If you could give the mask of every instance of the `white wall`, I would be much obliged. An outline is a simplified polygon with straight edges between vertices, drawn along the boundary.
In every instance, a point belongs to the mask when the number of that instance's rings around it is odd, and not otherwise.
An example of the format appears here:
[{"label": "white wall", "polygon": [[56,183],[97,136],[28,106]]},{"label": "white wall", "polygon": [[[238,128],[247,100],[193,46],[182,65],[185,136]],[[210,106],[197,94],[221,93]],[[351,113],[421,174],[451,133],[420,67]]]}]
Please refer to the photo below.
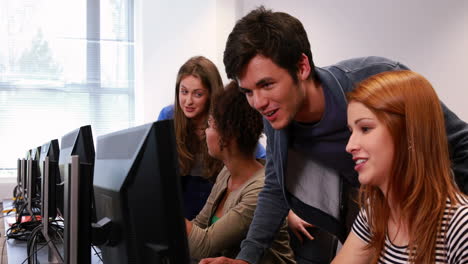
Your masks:
[{"label": "white wall", "polygon": [[319,66],[325,66],[347,58],[372,55],[383,56],[400,61],[426,77],[433,85],[443,102],[463,120],[468,121],[468,110],[466,106],[468,98],[468,86],[465,81],[468,73],[468,1],[410,0],[398,0],[386,1],[364,0],[353,1],[343,0],[308,0],[270,0],[266,1],[256,0],[242,0],[242,3],[237,5],[242,10],[237,10],[238,18],[246,14],[252,9],[262,4],[267,8],[288,13],[301,20],[308,34],[315,63]]},{"label": "white wall", "polygon": [[196,1],[171,1],[137,0],[135,11],[135,26],[136,74],[137,81],[136,86],[137,123],[146,123],[156,120],[160,110],[166,105],[173,103],[174,98],[175,84],[177,72],[181,65],[191,57],[197,55],[202,55],[215,62],[218,58],[217,51],[216,32],[217,28],[216,21],[216,0]]},{"label": "white wall", "polygon": [[381,1],[369,0],[350,1],[346,0],[315,1],[299,0],[207,0],[202,2],[186,0],[172,1],[136,0],[136,71],[137,123],[146,123],[155,120],[161,108],[174,100],[174,87],[177,70],[190,57],[196,55],[204,55],[213,61],[218,67],[224,81],[227,82],[222,61],[225,42],[236,20],[242,17],[252,9],[262,4],[276,11],[288,12],[302,21],[308,33],[316,66],[325,66],[344,59],[360,56],[374,55],[383,56],[400,61],[429,79],[444,102],[461,118],[468,122],[468,108],[464,107],[468,98],[468,86],[463,78],[468,70],[468,1],[406,0]]}]

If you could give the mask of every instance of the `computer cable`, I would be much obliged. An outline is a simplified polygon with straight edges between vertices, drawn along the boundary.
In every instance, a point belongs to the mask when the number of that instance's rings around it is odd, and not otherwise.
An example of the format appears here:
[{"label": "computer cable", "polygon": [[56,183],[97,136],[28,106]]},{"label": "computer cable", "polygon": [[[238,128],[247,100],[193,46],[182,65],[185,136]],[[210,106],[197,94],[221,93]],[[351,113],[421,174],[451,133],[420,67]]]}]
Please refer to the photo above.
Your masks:
[{"label": "computer cable", "polygon": [[64,229],[63,225],[60,225],[54,221],[53,221],[49,223],[49,227],[52,232],[50,233],[54,235],[54,237],[52,237],[52,240],[59,238],[61,243],[63,244],[64,243],[64,239],[63,235]]},{"label": "computer cable", "polygon": [[31,234],[35,227],[37,227],[42,222],[36,221],[33,221],[29,222],[25,222],[18,224],[16,223],[12,224],[10,228],[6,230],[6,235],[7,239],[14,239],[22,241],[28,241],[29,238]]},{"label": "computer cable", "polygon": [[28,264],[35,264],[37,261],[37,244],[41,243],[42,242],[46,242],[44,237],[42,233],[43,226],[42,224],[35,227],[30,236],[27,243],[27,252],[29,257],[28,260]]},{"label": "computer cable", "polygon": [[15,199],[18,195],[18,193],[17,193],[20,186],[18,185],[16,185],[13,190],[13,197],[15,197]]},{"label": "computer cable", "polygon": [[42,232],[43,228],[43,225],[40,225],[35,228],[32,233],[29,240],[28,239],[27,251],[30,257],[28,261],[28,264],[33,264],[37,263],[37,253],[42,247],[38,249],[38,245],[44,243],[48,244],[51,243],[55,245],[55,240],[57,240],[57,235],[62,241],[63,239],[61,233],[62,231],[63,233],[63,228],[60,227],[55,224],[49,224],[51,232],[50,231],[51,236],[49,241],[46,241],[46,240]]},{"label": "computer cable", "polygon": [[103,264],[102,253],[103,252],[99,252],[96,250],[96,246],[92,245],[91,246],[94,251],[96,256],[99,258],[101,264],[102,262]]},{"label": "computer cable", "polygon": [[6,230],[6,235],[7,239],[14,239],[22,241],[27,241],[33,230],[39,225],[41,225],[41,221],[39,221],[34,217],[33,216],[32,221],[28,221],[22,222],[21,220],[23,215],[24,207],[23,210],[19,213],[15,223],[12,224],[9,229]]},{"label": "computer cable", "polygon": [[23,215],[23,213],[27,206],[27,203],[25,203],[20,206],[22,207],[19,207],[17,211],[16,222],[17,224],[21,223],[21,219]]},{"label": "computer cable", "polygon": [[28,241],[27,248],[28,256],[29,254],[28,260],[28,264],[37,264],[37,252],[45,246],[38,248],[38,244],[45,243],[46,246],[50,243],[55,245],[55,241],[59,238],[63,244],[63,226],[59,225],[60,220],[54,220],[49,223],[50,230],[51,230],[50,234],[51,236],[49,241],[46,240],[42,232],[44,226],[42,225],[37,226],[32,232]]},{"label": "computer cable", "polygon": [[3,216],[7,216],[12,212],[16,212],[16,209],[14,208],[10,208],[12,209],[5,209],[1,212],[5,215]]},{"label": "computer cable", "polygon": [[[36,253],[49,244],[52,240],[49,241],[43,245],[34,252],[32,253]],[[27,262],[30,258],[31,257],[30,255],[20,264],[23,264]]]}]

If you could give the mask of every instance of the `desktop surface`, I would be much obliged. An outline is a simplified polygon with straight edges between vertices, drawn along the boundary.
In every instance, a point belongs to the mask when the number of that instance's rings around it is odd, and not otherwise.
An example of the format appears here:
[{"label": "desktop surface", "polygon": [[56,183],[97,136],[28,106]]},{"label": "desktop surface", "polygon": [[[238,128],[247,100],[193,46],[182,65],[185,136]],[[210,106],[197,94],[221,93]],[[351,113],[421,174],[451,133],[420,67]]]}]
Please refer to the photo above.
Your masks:
[{"label": "desktop surface", "polygon": [[[27,242],[13,239],[8,239],[4,238],[6,239],[5,244],[3,249],[7,254],[8,263],[12,263],[17,264],[27,263]],[[37,255],[39,263],[55,263],[53,262],[49,262],[48,257],[48,246],[44,244],[40,244],[37,246],[38,250]],[[5,232],[10,228],[10,224],[16,221],[14,212],[8,214],[4,212],[4,222]],[[10,199],[4,199],[3,202],[3,210],[6,211],[13,208],[13,201]],[[103,263],[92,249],[92,263]],[[63,245],[61,242],[60,244],[56,244],[61,254],[63,254]]]}]

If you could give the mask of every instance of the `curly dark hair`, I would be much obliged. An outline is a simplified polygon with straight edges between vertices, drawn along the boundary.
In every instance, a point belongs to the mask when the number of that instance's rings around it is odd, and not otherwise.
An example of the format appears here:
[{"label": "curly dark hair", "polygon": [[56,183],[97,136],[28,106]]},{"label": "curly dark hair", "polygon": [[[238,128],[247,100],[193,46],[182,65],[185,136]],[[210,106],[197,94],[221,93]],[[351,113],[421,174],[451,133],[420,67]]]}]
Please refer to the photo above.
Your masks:
[{"label": "curly dark hair", "polygon": [[304,53],[308,58],[311,69],[309,79],[316,79],[315,66],[313,62],[309,41],[305,30],[301,22],[296,18],[286,13],[280,12],[275,12],[265,9],[262,5],[258,8],[253,10],[237,22],[227,39],[223,60],[228,78],[236,80],[250,60],[257,55],[262,55],[268,58],[281,67],[287,70],[296,83],[297,80],[298,63]]},{"label": "curly dark hair", "polygon": [[263,131],[263,123],[261,114],[251,107],[250,107],[244,94],[240,92],[238,84],[232,80],[225,88],[225,91],[217,96],[213,104],[211,111],[211,115],[216,125],[216,129],[220,136],[220,147],[230,140],[235,138],[240,152],[247,156],[253,156],[261,134]]}]

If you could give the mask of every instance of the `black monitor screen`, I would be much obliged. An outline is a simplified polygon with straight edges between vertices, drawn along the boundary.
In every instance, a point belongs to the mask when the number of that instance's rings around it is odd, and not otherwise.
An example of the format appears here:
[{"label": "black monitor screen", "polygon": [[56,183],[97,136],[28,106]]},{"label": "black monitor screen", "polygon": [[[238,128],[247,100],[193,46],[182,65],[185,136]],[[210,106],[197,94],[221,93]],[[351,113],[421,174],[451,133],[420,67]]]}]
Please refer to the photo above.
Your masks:
[{"label": "black monitor screen", "polygon": [[41,146],[36,147],[38,148],[34,148],[30,150],[31,155],[30,158],[34,160],[39,160],[41,151]]},{"label": "black monitor screen", "polygon": [[26,196],[28,197],[28,203],[30,203],[31,207],[35,207],[35,208],[39,207],[38,202],[38,195],[40,195],[41,181],[41,176],[39,164],[39,159],[41,151],[41,146],[36,147],[38,148],[34,148],[29,151],[30,155],[27,162],[27,169],[26,186],[27,192]]},{"label": "black monitor screen", "polygon": [[[21,159],[18,159],[17,162],[17,187],[15,188],[19,188],[19,185],[21,185],[21,172],[22,168],[21,166],[22,164]],[[17,195],[14,195],[14,197],[17,197]]]},{"label": "black monitor screen", "polygon": [[173,120],[166,120],[121,131],[98,137],[94,179],[94,187],[98,224],[105,235],[100,237],[102,256],[105,263],[175,263],[180,264],[189,263],[189,259],[184,220],[182,212],[180,183],[174,135]]},{"label": "black monitor screen", "polygon": [[60,151],[59,161],[60,175],[60,180],[57,184],[56,194],[57,196],[57,206],[61,214],[64,212],[64,177],[65,173],[64,169],[70,164],[72,155],[78,155],[80,158],[80,163],[94,164],[95,154],[93,139],[92,135],[91,126],[87,125],[75,130],[68,133],[62,137],[60,145],[61,146]]},{"label": "black monitor screen", "polygon": [[[71,157],[73,155],[80,155],[80,162],[85,163],[94,163],[95,153],[93,139],[92,135],[91,126],[87,125],[75,130],[68,133],[62,137],[60,145],[61,145],[60,151],[59,164],[63,164],[70,163]],[[63,181],[63,175],[62,178]]]},{"label": "black monitor screen", "polygon": [[78,263],[83,264],[90,263],[91,237],[91,223],[94,219],[93,192],[93,170],[95,157],[95,153],[91,127],[88,125],[75,130],[63,136],[61,142],[61,146],[59,160],[59,167],[62,183],[57,186],[57,194],[60,195],[59,190],[63,190],[63,195],[57,201],[63,202],[57,206],[64,217],[64,259],[65,263]]},{"label": "black monitor screen", "polygon": [[25,156],[24,166],[22,166],[23,174],[21,182],[22,184],[23,192],[26,196],[27,186],[27,179],[28,177],[27,162],[30,158],[31,160],[31,151],[33,150],[29,149],[31,150],[27,150]]},{"label": "black monitor screen", "polygon": [[[40,154],[39,158],[41,169],[43,166],[42,162],[43,163],[46,157],[49,157],[49,160],[58,162],[60,150],[59,149],[59,143],[57,139],[55,139],[45,143],[42,145]],[[42,174],[42,169],[41,172]]]},{"label": "black monitor screen", "polygon": [[[41,202],[42,208],[46,208],[48,212],[47,216],[51,218],[55,218],[57,213],[56,194],[56,186],[57,182],[60,182],[60,175],[58,167],[59,151],[59,144],[57,138],[42,145],[41,150],[39,161],[39,164],[41,176]],[[45,161],[47,157],[49,158],[48,171],[45,171]],[[48,177],[47,181],[48,183],[48,188],[45,188],[46,174]],[[47,195],[43,194],[46,189],[48,191]],[[41,209],[42,216],[44,217],[44,213]]]}]

